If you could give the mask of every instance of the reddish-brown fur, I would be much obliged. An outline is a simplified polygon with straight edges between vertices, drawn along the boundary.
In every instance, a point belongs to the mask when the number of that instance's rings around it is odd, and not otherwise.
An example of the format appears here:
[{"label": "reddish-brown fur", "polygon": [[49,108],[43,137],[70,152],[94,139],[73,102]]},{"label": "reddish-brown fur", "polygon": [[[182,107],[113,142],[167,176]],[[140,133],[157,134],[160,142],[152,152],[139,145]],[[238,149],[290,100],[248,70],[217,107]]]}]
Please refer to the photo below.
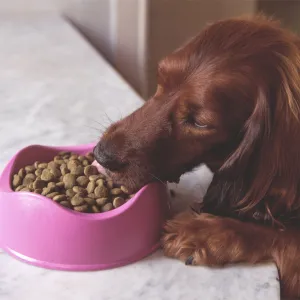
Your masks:
[{"label": "reddish-brown fur", "polygon": [[290,297],[300,297],[300,127],[299,119],[300,105],[300,41],[298,37],[283,29],[275,22],[260,16],[252,19],[231,19],[212,24],[185,45],[161,61],[158,70],[158,88],[156,93],[143,107],[124,119],[112,125],[107,131],[95,149],[97,160],[107,168],[115,181],[124,183],[134,190],[153,180],[175,181],[184,173],[204,162],[216,173],[204,199],[202,210],[198,212],[186,212],[167,222],[163,239],[163,245],[166,255],[180,259],[188,264],[218,266],[239,262],[254,263],[265,261],[274,261],[279,269],[283,294]]}]

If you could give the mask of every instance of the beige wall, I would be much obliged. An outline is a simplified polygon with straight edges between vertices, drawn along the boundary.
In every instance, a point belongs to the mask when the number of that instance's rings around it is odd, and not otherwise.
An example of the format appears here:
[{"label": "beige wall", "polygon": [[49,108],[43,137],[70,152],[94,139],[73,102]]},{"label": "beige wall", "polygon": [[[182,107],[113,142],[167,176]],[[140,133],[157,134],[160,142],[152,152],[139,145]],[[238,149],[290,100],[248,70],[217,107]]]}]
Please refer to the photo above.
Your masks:
[{"label": "beige wall", "polygon": [[154,92],[156,84],[156,67],[159,60],[179,46],[184,41],[199,31],[209,22],[221,19],[244,14],[253,14],[258,10],[262,10],[269,14],[273,14],[284,20],[285,24],[295,30],[300,32],[300,23],[298,15],[300,11],[300,1],[266,0],[8,0],[0,0],[0,13],[59,12],[63,12],[69,17],[91,42],[146,100]]},{"label": "beige wall", "polygon": [[195,0],[191,1],[187,0],[151,0],[149,3],[149,16],[148,45],[149,49],[148,58],[148,74],[147,95],[153,94],[156,88],[156,66],[158,61],[163,57],[178,47],[189,38],[198,33],[207,23],[221,19],[236,16],[243,14],[253,14],[255,11],[256,0],[250,0],[245,1],[241,0],[224,0],[226,1],[214,0],[207,1]]},{"label": "beige wall", "polygon": [[271,1],[261,0],[258,3],[257,7],[258,11],[262,11],[281,20],[284,25],[289,28],[295,32],[300,33],[300,1],[291,1],[275,0]]}]

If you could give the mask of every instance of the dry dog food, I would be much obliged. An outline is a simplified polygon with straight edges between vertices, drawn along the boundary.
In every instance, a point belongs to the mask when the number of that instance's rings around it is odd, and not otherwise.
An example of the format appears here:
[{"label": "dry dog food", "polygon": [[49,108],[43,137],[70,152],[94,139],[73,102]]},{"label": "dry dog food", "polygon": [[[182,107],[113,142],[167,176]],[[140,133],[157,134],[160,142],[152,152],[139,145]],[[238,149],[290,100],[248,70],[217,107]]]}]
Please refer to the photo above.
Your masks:
[{"label": "dry dog food", "polygon": [[63,206],[79,212],[96,213],[109,211],[122,205],[129,199],[133,197],[125,186],[116,186],[110,179],[99,173],[96,167],[92,165],[94,158],[93,152],[84,156],[75,154],[70,152],[60,152],[50,163],[36,161],[33,165],[26,166],[18,171],[12,178],[12,186],[14,191],[28,191],[43,195],[49,198]]}]

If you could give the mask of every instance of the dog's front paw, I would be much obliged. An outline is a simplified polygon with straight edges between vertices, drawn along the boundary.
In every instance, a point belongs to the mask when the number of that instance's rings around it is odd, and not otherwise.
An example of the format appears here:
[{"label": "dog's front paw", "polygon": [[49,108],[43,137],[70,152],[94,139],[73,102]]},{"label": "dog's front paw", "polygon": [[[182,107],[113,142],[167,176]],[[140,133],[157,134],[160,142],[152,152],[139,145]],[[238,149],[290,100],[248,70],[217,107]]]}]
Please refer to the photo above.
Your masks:
[{"label": "dog's front paw", "polygon": [[173,219],[167,222],[165,226],[165,233],[162,239],[162,244],[165,255],[171,257],[179,259],[189,265],[199,265],[220,266],[234,262],[247,261],[247,237],[242,235],[240,230],[236,229],[240,222],[230,219],[218,217],[207,214],[197,214],[193,212],[185,212],[177,216]]}]

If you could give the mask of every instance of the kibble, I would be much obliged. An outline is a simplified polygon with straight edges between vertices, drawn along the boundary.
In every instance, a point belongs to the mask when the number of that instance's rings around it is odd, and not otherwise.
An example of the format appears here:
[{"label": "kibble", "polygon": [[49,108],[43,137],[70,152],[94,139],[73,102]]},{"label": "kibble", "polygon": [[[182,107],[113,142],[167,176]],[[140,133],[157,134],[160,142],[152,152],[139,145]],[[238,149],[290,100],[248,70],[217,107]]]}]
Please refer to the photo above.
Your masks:
[{"label": "kibble", "polygon": [[84,198],[79,195],[76,194],[71,200],[71,204],[74,206],[79,206],[85,203]]},{"label": "kibble", "polygon": [[26,174],[26,172],[24,168],[21,168],[18,173],[18,177],[19,176],[22,178],[24,178]]},{"label": "kibble", "polygon": [[115,199],[114,197],[113,204],[113,205],[115,208],[119,207],[125,203],[125,200],[121,197],[116,197]]},{"label": "kibble", "polygon": [[18,175],[14,175],[12,184],[14,188],[15,187],[16,187],[22,184],[22,178]]},{"label": "kibble", "polygon": [[89,181],[89,179],[85,176],[80,176],[76,179],[76,183],[77,182],[79,186],[84,187],[86,187],[88,185]]},{"label": "kibble", "polygon": [[114,195],[118,195],[122,194],[122,190],[119,188],[115,188],[111,190],[111,194]]},{"label": "kibble", "polygon": [[73,174],[67,173],[69,174],[67,174],[63,177],[63,181],[65,185],[66,190],[67,189],[71,189],[75,186],[76,182],[76,176]]},{"label": "kibble", "polygon": [[84,170],[84,174],[88,177],[92,175],[94,175],[98,174],[98,171],[96,167],[92,165],[89,165],[85,167]]},{"label": "kibble", "polygon": [[13,190],[17,192],[31,192],[42,195],[69,209],[84,213],[103,213],[114,209],[122,205],[132,197],[126,187],[115,185],[111,179],[98,172],[97,168],[92,165],[94,158],[93,152],[86,155],[79,155],[66,151],[62,151],[55,156],[52,161],[46,162],[37,161],[20,169],[12,176],[11,183]]},{"label": "kibble", "polygon": [[27,166],[26,165],[25,170],[27,174],[29,173],[33,173],[35,171],[35,167],[33,166]]},{"label": "kibble", "polygon": [[112,203],[109,203],[105,204],[102,208],[102,212],[106,212],[112,210],[113,208],[113,207]]},{"label": "kibble", "polygon": [[54,202],[55,201],[59,201],[58,202],[67,200],[67,199],[66,195],[60,194],[61,195],[57,195],[53,197]]},{"label": "kibble", "polygon": [[88,183],[87,187],[87,191],[89,194],[94,192],[96,185],[97,184],[93,181],[92,181]]},{"label": "kibble", "polygon": [[80,206],[75,206],[74,209],[75,211],[82,212],[87,212],[89,207],[87,206],[89,205],[85,204]]},{"label": "kibble", "polygon": [[51,173],[49,169],[45,169],[42,171],[41,178],[41,179],[47,182],[49,182],[53,180],[54,179],[54,175]]},{"label": "kibble", "polygon": [[46,196],[51,199],[52,199],[56,196],[60,194],[57,192],[53,192],[46,195]]},{"label": "kibble", "polygon": [[38,189],[42,189],[46,186],[46,182],[42,180],[37,179],[37,181],[36,179],[33,183],[33,187],[35,190]]},{"label": "kibble", "polygon": [[107,197],[108,195],[108,189],[104,186],[97,186],[94,191],[95,196],[99,198]]}]

